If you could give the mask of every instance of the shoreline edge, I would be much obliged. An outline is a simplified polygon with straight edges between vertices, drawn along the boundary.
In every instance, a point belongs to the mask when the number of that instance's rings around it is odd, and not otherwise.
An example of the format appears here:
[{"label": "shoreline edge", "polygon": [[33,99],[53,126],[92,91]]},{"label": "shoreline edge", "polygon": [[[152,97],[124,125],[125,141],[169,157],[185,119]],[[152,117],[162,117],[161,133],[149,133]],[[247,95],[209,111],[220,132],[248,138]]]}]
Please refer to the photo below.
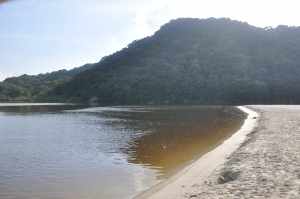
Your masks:
[{"label": "shoreline edge", "polygon": [[173,176],[166,180],[153,186],[134,197],[134,199],[169,199],[167,198],[178,199],[185,198],[186,194],[192,193],[193,187],[197,186],[201,187],[201,184],[205,183],[206,179],[217,169],[223,166],[227,160],[229,156],[235,152],[243,143],[247,141],[248,135],[252,133],[258,125],[260,114],[251,109],[246,106],[237,106],[238,109],[247,114],[247,116],[243,124],[239,130],[234,133],[227,139],[221,144],[211,151],[207,153],[202,156],[197,160]]}]

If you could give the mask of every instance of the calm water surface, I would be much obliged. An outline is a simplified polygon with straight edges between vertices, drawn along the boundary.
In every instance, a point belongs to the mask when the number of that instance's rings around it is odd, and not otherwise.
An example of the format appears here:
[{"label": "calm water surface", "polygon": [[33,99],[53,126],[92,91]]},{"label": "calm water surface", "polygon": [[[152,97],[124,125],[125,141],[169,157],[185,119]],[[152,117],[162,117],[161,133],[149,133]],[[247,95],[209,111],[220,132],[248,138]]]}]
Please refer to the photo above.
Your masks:
[{"label": "calm water surface", "polygon": [[5,104],[0,105],[0,199],[110,199],[131,198],[138,193],[167,178],[183,167],[215,147],[234,132],[239,129],[243,122],[244,114],[232,107],[184,106],[141,107],[113,107],[84,109],[74,106],[41,104],[34,106],[26,104],[16,106]]}]

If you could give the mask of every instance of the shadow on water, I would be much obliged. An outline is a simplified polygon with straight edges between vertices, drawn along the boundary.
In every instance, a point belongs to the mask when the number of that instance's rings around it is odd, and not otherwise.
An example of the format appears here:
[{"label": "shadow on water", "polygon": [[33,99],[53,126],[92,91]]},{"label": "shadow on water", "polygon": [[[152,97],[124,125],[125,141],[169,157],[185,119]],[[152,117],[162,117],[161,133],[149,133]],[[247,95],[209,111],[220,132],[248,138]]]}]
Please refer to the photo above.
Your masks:
[{"label": "shadow on water", "polygon": [[105,117],[120,118],[109,124],[120,129],[125,129],[130,132],[134,132],[134,136],[125,147],[120,149],[127,157],[129,163],[138,164],[158,170],[160,174],[157,178],[164,178],[168,177],[184,166],[215,147],[222,142],[240,128],[245,117],[244,113],[237,109],[232,107],[210,106],[185,106],[180,107],[155,107],[133,108],[129,111],[120,112],[108,111],[103,113]]}]

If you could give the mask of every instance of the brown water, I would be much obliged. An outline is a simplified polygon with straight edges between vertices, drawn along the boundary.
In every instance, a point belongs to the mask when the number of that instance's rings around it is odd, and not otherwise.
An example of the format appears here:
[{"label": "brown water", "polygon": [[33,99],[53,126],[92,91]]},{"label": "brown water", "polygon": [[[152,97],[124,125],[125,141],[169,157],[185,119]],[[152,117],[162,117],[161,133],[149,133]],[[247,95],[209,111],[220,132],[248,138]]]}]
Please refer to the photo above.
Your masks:
[{"label": "brown water", "polygon": [[57,105],[53,106],[46,105],[32,106],[14,106],[0,105],[0,199],[31,199],[35,198],[48,199],[91,199],[130,198],[140,192],[165,179],[206,152],[212,149],[240,128],[245,117],[240,111],[232,107],[184,106],[142,107],[122,107],[77,109],[83,107]]}]

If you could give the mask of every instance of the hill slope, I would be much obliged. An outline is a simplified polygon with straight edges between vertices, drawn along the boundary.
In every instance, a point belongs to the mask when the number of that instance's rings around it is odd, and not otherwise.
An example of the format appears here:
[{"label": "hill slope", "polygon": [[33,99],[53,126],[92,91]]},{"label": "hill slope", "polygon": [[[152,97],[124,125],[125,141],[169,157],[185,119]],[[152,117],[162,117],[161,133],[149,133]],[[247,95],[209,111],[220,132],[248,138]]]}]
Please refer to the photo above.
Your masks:
[{"label": "hill slope", "polygon": [[152,36],[132,43],[126,48],[106,58],[94,65],[93,69],[80,73],[70,81],[57,87],[48,94],[49,98],[63,101],[66,100],[80,102],[86,102],[91,101],[106,105],[139,104],[227,104],[282,103],[300,103],[300,28],[280,26],[275,29],[264,29],[251,26],[247,24],[227,19],[206,19],[206,20],[192,19],[182,19],[174,20],[164,26]]},{"label": "hill slope", "polygon": [[24,75],[17,77],[9,78],[0,83],[0,102],[28,102],[43,101],[47,101],[47,98],[45,96],[48,92],[56,87],[69,81],[76,75],[92,67],[92,65],[87,65],[70,70],[62,70],[50,73],[28,76],[30,75]]},{"label": "hill slope", "polygon": [[227,19],[188,19],[176,19],[161,27],[154,35],[141,40],[135,41],[122,50],[104,58],[100,62],[69,71],[62,71],[36,76],[23,76],[6,80],[0,84],[0,101],[43,101],[97,103],[104,105],[156,104],[243,104],[300,103],[300,28],[283,26],[265,29],[259,28],[243,23]]}]

